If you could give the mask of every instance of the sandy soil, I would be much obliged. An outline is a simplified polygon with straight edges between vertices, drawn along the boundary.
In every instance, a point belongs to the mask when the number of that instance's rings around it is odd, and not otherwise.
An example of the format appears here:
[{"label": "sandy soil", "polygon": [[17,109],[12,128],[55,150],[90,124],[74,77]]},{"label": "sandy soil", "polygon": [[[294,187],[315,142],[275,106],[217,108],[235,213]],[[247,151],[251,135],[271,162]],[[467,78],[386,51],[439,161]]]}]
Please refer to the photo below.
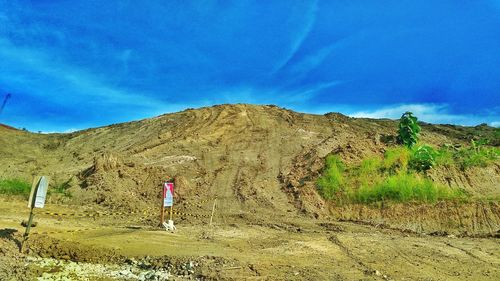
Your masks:
[{"label": "sandy soil", "polygon": [[[496,238],[458,238],[454,236],[431,236],[356,223],[310,219],[294,215],[286,217],[278,216],[267,222],[251,215],[245,218],[225,223],[217,219],[211,228],[202,222],[196,223],[178,222],[175,234],[163,231],[148,224],[143,215],[89,218],[55,218],[38,213],[36,220],[38,224],[28,242],[29,256],[103,264],[123,264],[127,258],[143,259],[147,256],[177,258],[194,261],[199,264],[190,275],[172,275],[169,279],[238,280],[498,280],[500,276],[500,241]],[[0,228],[3,244],[12,246],[18,241],[23,230],[19,223],[29,215],[24,203],[2,201],[0,211]],[[16,272],[7,272],[5,265],[27,261],[23,257],[15,257],[14,251],[10,251],[1,259],[4,277],[22,280],[24,276],[49,276],[50,269],[40,270],[32,259],[23,269]],[[52,205],[43,211],[78,212],[85,210]],[[37,233],[72,230],[89,229],[77,232],[41,234]],[[117,275],[112,279],[121,279]],[[210,262],[217,259],[221,262]]]}]

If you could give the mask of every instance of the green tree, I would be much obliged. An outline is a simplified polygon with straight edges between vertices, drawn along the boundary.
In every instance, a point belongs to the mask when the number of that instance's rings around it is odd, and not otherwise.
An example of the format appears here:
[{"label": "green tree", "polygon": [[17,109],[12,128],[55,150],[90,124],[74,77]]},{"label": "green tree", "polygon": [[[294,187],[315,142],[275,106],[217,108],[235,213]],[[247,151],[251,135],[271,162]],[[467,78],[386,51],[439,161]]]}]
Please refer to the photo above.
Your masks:
[{"label": "green tree", "polygon": [[413,112],[405,112],[400,119],[398,132],[399,136],[399,139],[406,147],[411,148],[418,142],[419,134],[421,130],[420,126],[418,124],[417,117],[413,116]]}]

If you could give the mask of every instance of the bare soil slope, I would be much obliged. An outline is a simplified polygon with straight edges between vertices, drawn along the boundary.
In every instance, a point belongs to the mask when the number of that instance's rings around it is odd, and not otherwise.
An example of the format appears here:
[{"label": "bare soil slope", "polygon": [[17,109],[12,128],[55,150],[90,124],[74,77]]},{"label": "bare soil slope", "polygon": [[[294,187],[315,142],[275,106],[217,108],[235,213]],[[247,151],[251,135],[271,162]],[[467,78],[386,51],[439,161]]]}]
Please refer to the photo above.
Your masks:
[{"label": "bare soil slope", "polygon": [[[317,195],[314,183],[323,166],[325,155],[336,152],[347,162],[355,162],[369,155],[381,155],[394,139],[397,122],[389,120],[355,119],[334,113],[323,115],[302,114],[273,106],[259,106],[240,104],[217,106],[185,111],[129,123],[124,123],[67,134],[37,134],[0,127],[0,178],[19,178],[30,180],[33,175],[42,174],[51,176],[53,187],[68,183],[73,198],[62,198],[66,203],[96,205],[127,210],[143,210],[157,206],[160,185],[165,180],[175,178],[177,185],[177,199],[180,204],[218,197],[220,204],[220,215],[223,220],[256,217],[265,222],[278,213],[303,212],[315,216],[338,215],[339,209],[332,209]],[[500,167],[495,165],[487,168],[470,171],[437,171],[432,175],[436,180],[461,187],[478,196],[500,195]],[[445,143],[467,145],[473,136],[493,136],[494,129],[486,126],[468,127],[441,125],[423,125],[422,141],[436,146]],[[497,230],[499,223],[499,206],[493,202],[476,209],[489,221],[488,232]],[[363,219],[358,209],[354,210],[355,216],[348,216],[344,208],[342,212],[343,219]],[[479,220],[470,223],[486,226],[486,221]],[[368,212],[365,218],[381,217]],[[189,210],[197,210],[192,205]],[[481,216],[473,212],[472,216]]]},{"label": "bare soil slope", "polygon": [[[346,163],[354,163],[369,155],[382,155],[394,140],[397,122],[389,120],[352,119],[340,114],[312,115],[298,113],[273,106],[221,105],[159,116],[154,118],[65,134],[35,134],[0,125],[0,178],[20,178],[30,181],[35,174],[51,176],[51,188],[67,187],[72,196],[51,195],[44,209],[37,209],[35,219],[38,223],[26,245],[26,254],[18,254],[23,229],[19,223],[28,217],[25,199],[0,197],[0,280],[32,280],[40,276],[46,280],[166,280],[236,280],[500,280],[500,253],[499,249],[500,207],[497,201],[478,200],[473,203],[453,202],[392,204],[381,206],[349,205],[339,206],[323,201],[316,191],[315,182],[323,167],[325,155],[336,152]],[[483,168],[476,168],[463,171],[450,168],[435,169],[430,176],[437,181],[466,189],[476,197],[497,196],[500,192],[500,168],[498,164]],[[423,141],[436,146],[445,143],[467,145],[474,136],[493,137],[495,130],[488,126],[464,127],[441,125],[423,125]],[[157,228],[162,181],[176,180],[175,222],[179,229],[174,234]],[[214,198],[218,205],[213,226],[206,226]],[[85,216],[55,215],[52,213],[77,214]]]}]

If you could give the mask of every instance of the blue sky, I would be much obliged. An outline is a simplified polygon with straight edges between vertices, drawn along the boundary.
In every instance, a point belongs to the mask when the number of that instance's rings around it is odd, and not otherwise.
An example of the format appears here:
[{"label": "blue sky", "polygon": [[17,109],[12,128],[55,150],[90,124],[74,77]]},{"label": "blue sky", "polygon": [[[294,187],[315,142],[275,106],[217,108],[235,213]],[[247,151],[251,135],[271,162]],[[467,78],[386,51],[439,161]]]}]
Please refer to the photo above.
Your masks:
[{"label": "blue sky", "polygon": [[391,0],[245,1],[191,1],[37,0],[30,1],[0,0],[0,92],[13,94],[0,116],[0,122],[34,131],[61,132],[150,117],[187,108],[226,103],[274,104],[298,111],[319,114],[336,111],[358,117],[383,117],[396,118],[409,109],[426,122],[474,125],[485,122],[496,126],[500,126],[500,0],[440,1]]}]

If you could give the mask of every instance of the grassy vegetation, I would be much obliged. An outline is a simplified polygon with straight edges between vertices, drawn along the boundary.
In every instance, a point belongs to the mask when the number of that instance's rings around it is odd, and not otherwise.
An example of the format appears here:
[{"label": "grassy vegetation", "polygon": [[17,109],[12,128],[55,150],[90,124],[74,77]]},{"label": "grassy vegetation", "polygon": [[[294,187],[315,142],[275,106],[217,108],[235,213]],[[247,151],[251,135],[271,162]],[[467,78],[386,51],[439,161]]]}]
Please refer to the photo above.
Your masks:
[{"label": "grassy vegetation", "polygon": [[463,170],[473,167],[482,167],[492,164],[500,159],[500,151],[498,147],[487,146],[487,141],[472,141],[470,146],[460,147],[445,145],[437,150],[427,145],[415,145],[411,147],[399,146],[388,149],[383,158],[373,157],[364,159],[360,164],[347,167],[338,156],[331,155],[326,158],[326,166],[321,177],[317,181],[318,192],[326,199],[337,201],[341,203],[367,203],[382,202],[387,200],[401,202],[415,201],[428,202],[433,202],[441,200],[462,199],[467,197],[464,191],[448,187],[434,182],[425,176],[425,172],[437,166],[454,166]]},{"label": "grassy vegetation", "polygon": [[319,178],[318,183],[318,189],[321,195],[326,199],[331,199],[335,198],[345,185],[344,174],[345,167],[341,160],[338,156],[333,155],[329,155],[326,159],[326,168],[322,177]]},{"label": "grassy vegetation", "polygon": [[414,201],[431,202],[435,202],[439,200],[447,200],[461,198],[465,198],[465,193],[458,189],[452,189],[446,186],[435,183],[431,180],[414,173],[407,173],[401,172],[397,174],[389,176],[382,181],[376,182],[370,186],[368,185],[362,186],[350,196],[350,201],[361,203],[370,203],[388,200],[400,202]]},{"label": "grassy vegetation", "polygon": [[496,147],[486,146],[486,141],[477,141],[479,142],[472,141],[471,147],[457,148],[446,144],[437,151],[436,162],[439,165],[445,165],[449,166],[456,165],[464,170],[471,167],[485,167],[499,160],[500,160],[500,148]]},{"label": "grassy vegetation", "polygon": [[331,155],[326,158],[326,166],[322,175],[317,181],[318,190],[325,199],[334,200],[340,203],[370,203],[388,201],[406,202],[410,201],[433,202],[441,200],[462,199],[466,197],[464,191],[447,187],[434,182],[421,173],[423,164],[429,155],[424,155],[424,160],[421,159],[423,152],[418,152],[419,148],[413,149],[402,147],[396,147],[388,150],[382,159],[377,157],[367,158],[357,165],[347,167],[338,156]]},{"label": "grassy vegetation", "polygon": [[72,197],[72,196],[68,189],[70,188],[70,183],[71,179],[68,180],[68,181],[60,183],[57,183],[48,190],[48,194],[49,196],[55,194],[60,194],[66,197]]},{"label": "grassy vegetation", "polygon": [[[28,200],[30,194],[31,188],[31,183],[21,179],[0,179],[0,195],[8,195],[21,196]],[[67,190],[70,186],[70,181],[66,181],[68,182],[58,183],[50,187],[47,192],[49,196],[56,194],[60,194],[67,197],[71,197],[71,193]]]},{"label": "grassy vegetation", "polygon": [[0,194],[11,195],[20,195],[26,198],[26,200],[29,196],[31,189],[31,184],[28,182],[24,180],[20,179],[0,179]]}]

